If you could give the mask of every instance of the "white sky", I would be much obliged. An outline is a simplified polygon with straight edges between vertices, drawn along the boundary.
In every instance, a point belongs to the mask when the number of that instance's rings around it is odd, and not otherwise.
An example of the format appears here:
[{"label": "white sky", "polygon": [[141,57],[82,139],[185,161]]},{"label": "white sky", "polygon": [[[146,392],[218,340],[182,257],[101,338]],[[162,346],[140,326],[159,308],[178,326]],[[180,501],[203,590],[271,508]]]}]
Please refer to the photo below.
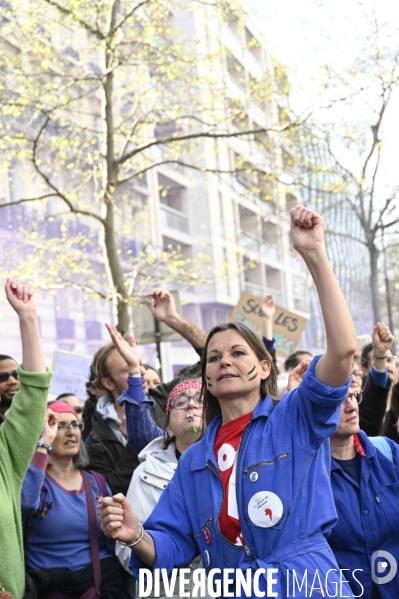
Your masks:
[{"label": "white sky", "polygon": [[[399,44],[399,0],[376,0],[374,4],[369,0],[362,3],[352,0],[246,0],[260,18],[261,26],[273,52],[288,66],[293,89],[301,89],[300,93],[292,98],[294,108],[304,107],[312,103],[312,90],[318,91],[320,87],[319,67],[327,63],[340,70],[351,65],[355,55],[360,56],[367,39],[370,23],[365,14],[371,14],[374,5],[375,14],[380,24],[385,24],[384,41],[392,47]],[[383,174],[388,187],[392,189],[399,181],[397,142],[399,138],[399,94],[398,92],[388,113],[382,135],[384,146]],[[343,110],[342,117],[351,120],[353,114]]]}]

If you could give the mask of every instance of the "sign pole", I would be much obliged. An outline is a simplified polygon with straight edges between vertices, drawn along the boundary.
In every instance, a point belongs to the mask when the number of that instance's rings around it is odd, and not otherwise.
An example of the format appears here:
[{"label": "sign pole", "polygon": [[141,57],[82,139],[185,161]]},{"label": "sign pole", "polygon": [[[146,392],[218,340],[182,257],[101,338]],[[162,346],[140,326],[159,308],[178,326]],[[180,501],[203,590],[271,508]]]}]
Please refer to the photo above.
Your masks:
[{"label": "sign pole", "polygon": [[155,335],[155,340],[157,353],[159,368],[160,379],[162,380],[162,368],[161,349],[161,340],[162,334],[160,329],[160,325],[159,321],[155,318],[154,317]]}]

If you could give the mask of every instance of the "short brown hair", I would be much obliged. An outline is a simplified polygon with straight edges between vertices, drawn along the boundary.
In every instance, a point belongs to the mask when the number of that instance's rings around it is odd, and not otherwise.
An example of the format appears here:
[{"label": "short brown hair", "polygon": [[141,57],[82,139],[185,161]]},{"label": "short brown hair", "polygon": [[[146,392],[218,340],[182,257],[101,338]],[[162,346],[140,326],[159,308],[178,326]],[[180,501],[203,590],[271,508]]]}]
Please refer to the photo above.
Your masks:
[{"label": "short brown hair", "polygon": [[270,373],[268,378],[260,381],[260,397],[270,396],[273,401],[278,401],[277,384],[277,372],[275,368],[271,357],[260,338],[246,325],[238,322],[229,322],[215,325],[208,333],[203,351],[201,364],[202,380],[203,414],[202,436],[206,427],[215,416],[221,413],[220,405],[217,398],[211,393],[207,387],[205,376],[207,361],[207,352],[210,341],[215,334],[231,330],[236,330],[245,340],[254,352],[259,361],[266,360],[270,365]]},{"label": "short brown hair", "polygon": [[113,343],[109,343],[98,350],[94,356],[92,365],[94,373],[94,380],[90,383],[97,388],[106,391],[108,391],[101,382],[103,378],[112,378],[107,364],[107,360],[111,352],[116,349]]}]

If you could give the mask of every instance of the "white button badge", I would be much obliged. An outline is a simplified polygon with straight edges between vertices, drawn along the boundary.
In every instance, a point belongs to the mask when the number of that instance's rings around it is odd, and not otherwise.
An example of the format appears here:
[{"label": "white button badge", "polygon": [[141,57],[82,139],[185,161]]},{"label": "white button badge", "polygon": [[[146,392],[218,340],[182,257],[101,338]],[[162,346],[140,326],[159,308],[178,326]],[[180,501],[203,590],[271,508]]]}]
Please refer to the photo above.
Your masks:
[{"label": "white button badge", "polygon": [[253,495],[248,504],[248,515],[250,519],[255,525],[266,528],[273,527],[281,520],[283,513],[283,505],[281,500],[275,493],[267,491],[262,491]]}]

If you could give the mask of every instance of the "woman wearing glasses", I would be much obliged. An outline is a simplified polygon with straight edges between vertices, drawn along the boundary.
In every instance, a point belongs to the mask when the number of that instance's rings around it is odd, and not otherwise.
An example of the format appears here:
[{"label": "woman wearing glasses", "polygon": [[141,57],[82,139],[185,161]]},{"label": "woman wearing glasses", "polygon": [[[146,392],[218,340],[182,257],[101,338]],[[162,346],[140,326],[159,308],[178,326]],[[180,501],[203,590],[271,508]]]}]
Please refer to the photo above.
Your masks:
[{"label": "woman wearing glasses", "polygon": [[[22,492],[22,509],[25,526],[25,552],[26,564],[41,597],[51,599],[67,599],[71,596],[80,596],[99,584],[99,575],[96,581],[92,564],[98,561],[102,576],[100,585],[101,597],[109,599],[116,597],[127,599],[127,588],[121,577],[123,570],[114,555],[114,548],[99,529],[95,507],[99,496],[111,493],[101,474],[83,471],[88,462],[85,446],[81,439],[82,424],[73,408],[65,402],[60,401],[50,404],[44,423],[40,439],[23,483]],[[98,549],[92,545],[94,534],[97,539]],[[90,523],[90,510],[93,518]]]},{"label": "woman wearing glasses", "polygon": [[[375,551],[388,552],[399,562],[399,545],[398,541],[399,527],[399,446],[385,437],[370,438],[359,428],[359,404],[363,398],[361,392],[351,391],[342,406],[339,428],[330,438],[331,456],[331,481],[338,517],[338,522],[331,532],[328,541],[334,553],[340,568],[347,569],[344,573],[349,583],[354,596],[361,596],[373,599],[393,599],[399,597],[399,580],[395,573],[393,563],[386,559],[387,555],[376,557]],[[392,573],[392,580],[388,579]]]},{"label": "woman wearing glasses", "polygon": [[166,568],[169,576],[174,568],[184,567],[195,557],[201,554],[207,573],[217,574],[221,596],[238,596],[243,589],[235,586],[246,573],[251,583],[247,597],[276,596],[280,599],[295,596],[293,570],[303,590],[296,597],[333,595],[340,578],[338,567],[326,538],[337,520],[329,478],[330,459],[328,438],[338,427],[341,405],[348,393],[352,359],[356,346],[356,336],[347,307],[323,247],[323,221],[317,214],[301,205],[291,209],[291,236],[294,247],[304,258],[317,288],[326,329],[327,349],[323,356],[314,359],[300,386],[276,402],[276,371],[262,341],[245,325],[237,322],[217,325],[208,333],[202,360],[205,429],[201,437],[181,458],[175,474],[149,518],[141,525],[130,503],[120,494],[102,501],[101,525],[106,534],[133,547],[129,568],[138,576],[141,568]]},{"label": "woman wearing glasses", "polygon": [[[201,382],[197,380],[186,380],[177,385],[169,395],[166,407],[165,432],[160,436],[151,441],[138,455],[141,463],[135,471],[126,497],[134,506],[139,520],[142,524],[150,515],[159,500],[160,496],[174,475],[180,456],[196,441],[202,422]],[[128,564],[130,559],[131,549],[117,541],[116,553],[120,561],[129,572]],[[200,566],[200,559],[198,557],[190,566],[192,570]],[[161,584],[161,597],[165,594]]]}]

